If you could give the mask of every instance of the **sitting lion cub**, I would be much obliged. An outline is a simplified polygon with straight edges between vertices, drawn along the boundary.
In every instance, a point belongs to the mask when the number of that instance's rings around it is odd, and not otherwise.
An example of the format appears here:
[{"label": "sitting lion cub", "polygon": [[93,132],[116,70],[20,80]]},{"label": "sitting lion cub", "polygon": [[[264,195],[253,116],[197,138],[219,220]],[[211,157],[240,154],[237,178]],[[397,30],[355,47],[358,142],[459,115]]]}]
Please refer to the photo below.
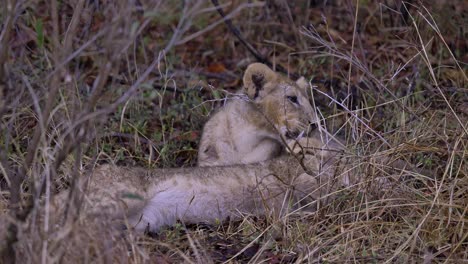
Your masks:
[{"label": "sitting lion cub", "polygon": [[248,164],[268,160],[280,155],[284,148],[281,137],[287,136],[291,137],[306,131],[309,125],[318,122],[317,117],[308,100],[306,90],[309,84],[301,77],[296,83],[273,71],[266,65],[259,63],[249,65],[243,77],[243,88],[239,91],[239,95],[229,98],[227,104],[208,120],[204,127],[198,154],[198,166],[218,166],[238,164]]}]

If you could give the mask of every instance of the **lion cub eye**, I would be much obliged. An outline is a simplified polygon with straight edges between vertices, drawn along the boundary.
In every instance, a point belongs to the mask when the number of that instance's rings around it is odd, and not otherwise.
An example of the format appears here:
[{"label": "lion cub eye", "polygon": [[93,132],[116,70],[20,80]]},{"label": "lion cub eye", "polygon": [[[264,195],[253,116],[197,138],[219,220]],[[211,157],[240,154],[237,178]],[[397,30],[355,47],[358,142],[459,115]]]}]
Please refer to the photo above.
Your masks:
[{"label": "lion cub eye", "polygon": [[297,96],[287,96],[287,99],[291,102],[295,104],[299,104],[298,101],[298,100]]}]

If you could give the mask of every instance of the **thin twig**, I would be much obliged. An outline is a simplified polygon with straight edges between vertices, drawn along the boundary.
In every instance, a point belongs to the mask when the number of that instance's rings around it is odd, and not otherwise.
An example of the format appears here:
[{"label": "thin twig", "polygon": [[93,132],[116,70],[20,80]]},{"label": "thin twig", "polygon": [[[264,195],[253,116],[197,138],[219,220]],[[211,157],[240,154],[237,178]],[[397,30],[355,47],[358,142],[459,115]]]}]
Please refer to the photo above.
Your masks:
[{"label": "thin twig", "polygon": [[[2,31],[0,34],[0,120],[5,112],[7,111],[7,97],[12,90],[10,86],[10,77],[7,66],[9,53],[9,36],[14,23],[14,17],[16,16],[16,12],[20,9],[15,0],[7,1],[3,16],[5,20]],[[10,201],[9,205],[11,210],[10,213],[13,217],[17,214],[19,210],[20,194],[21,180],[19,176],[12,171],[9,165],[7,154],[7,148],[3,149],[3,146],[0,146],[0,161],[1,171],[9,181],[10,191]],[[10,223],[5,237],[0,237],[0,239],[5,239],[5,247],[0,249],[0,262],[7,263],[15,263],[15,254],[16,256],[14,245],[18,239],[17,235],[18,227],[14,224]]]},{"label": "thin twig", "polygon": [[[184,44],[200,36],[213,29],[217,26],[223,22],[226,22],[226,20],[229,20],[237,15],[241,11],[245,8],[256,7],[260,7],[264,5],[263,3],[245,3],[240,5],[236,8],[236,9],[227,15],[221,20],[211,24],[203,29],[192,34],[188,36],[177,42],[177,46],[178,45]],[[216,10],[221,10],[221,8],[216,7]]]},{"label": "thin twig", "polygon": [[[249,43],[245,39],[242,35],[237,27],[235,27],[230,18],[226,16],[226,15],[220,6],[218,0],[211,0],[213,4],[217,9],[218,13],[219,13],[229,30],[235,35],[242,45],[246,47],[249,52],[256,58],[256,60],[267,65],[272,68],[273,64],[267,58],[262,55]],[[276,64],[276,68],[275,70],[283,73],[296,79],[300,77],[298,74],[290,72],[280,65]]]}]

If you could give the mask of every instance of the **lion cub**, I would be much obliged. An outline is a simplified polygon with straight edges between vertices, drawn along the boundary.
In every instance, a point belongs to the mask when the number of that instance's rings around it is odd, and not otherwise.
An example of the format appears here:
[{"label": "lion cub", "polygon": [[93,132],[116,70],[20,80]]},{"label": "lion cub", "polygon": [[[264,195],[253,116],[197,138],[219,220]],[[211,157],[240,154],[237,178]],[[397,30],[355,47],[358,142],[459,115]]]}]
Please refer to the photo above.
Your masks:
[{"label": "lion cub", "polygon": [[228,99],[228,103],[209,119],[205,125],[199,147],[198,166],[204,167],[209,166],[220,166],[238,164],[248,164],[268,160],[280,155],[284,148],[282,139],[289,138],[306,131],[310,124],[318,122],[317,117],[308,100],[306,90],[309,84],[302,78],[295,82],[275,72],[265,65],[260,63],[254,63],[249,65],[243,77],[243,87],[236,96]]},{"label": "lion cub", "polygon": [[[174,225],[178,219],[184,223],[213,223],[227,219],[238,219],[243,213],[257,215],[270,215],[278,218],[294,209],[306,206],[312,210],[317,200],[329,199],[332,192],[341,186],[346,186],[354,182],[349,169],[345,169],[347,165],[346,158],[342,156],[344,147],[335,141],[321,139],[318,135],[310,138],[301,138],[299,142],[290,145],[294,155],[285,155],[264,162],[227,166],[163,169],[150,169],[104,165],[95,169],[90,177],[82,209],[88,219],[95,219],[99,222],[109,221],[119,227],[125,221],[138,232],[150,231],[157,232],[161,227]],[[51,213],[51,222],[55,222],[65,210],[68,193],[63,191],[52,203],[55,213]]]}]

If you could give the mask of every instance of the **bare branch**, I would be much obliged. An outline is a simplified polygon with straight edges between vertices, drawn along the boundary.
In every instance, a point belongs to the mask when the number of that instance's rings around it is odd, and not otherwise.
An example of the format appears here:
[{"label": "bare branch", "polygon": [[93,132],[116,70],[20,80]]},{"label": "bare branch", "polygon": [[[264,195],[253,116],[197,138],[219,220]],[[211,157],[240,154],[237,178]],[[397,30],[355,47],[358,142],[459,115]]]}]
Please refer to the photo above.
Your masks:
[{"label": "bare branch", "polygon": [[267,58],[262,55],[249,43],[245,39],[242,35],[237,27],[235,27],[230,18],[224,12],[219,5],[218,0],[212,0],[213,5],[217,8],[218,13],[219,13],[226,25],[232,33],[236,36],[243,46],[245,46],[250,53],[260,62],[265,64],[272,68],[275,66],[275,70],[283,73],[296,79],[299,78],[299,74],[292,73],[290,72],[280,65],[273,65]]}]

